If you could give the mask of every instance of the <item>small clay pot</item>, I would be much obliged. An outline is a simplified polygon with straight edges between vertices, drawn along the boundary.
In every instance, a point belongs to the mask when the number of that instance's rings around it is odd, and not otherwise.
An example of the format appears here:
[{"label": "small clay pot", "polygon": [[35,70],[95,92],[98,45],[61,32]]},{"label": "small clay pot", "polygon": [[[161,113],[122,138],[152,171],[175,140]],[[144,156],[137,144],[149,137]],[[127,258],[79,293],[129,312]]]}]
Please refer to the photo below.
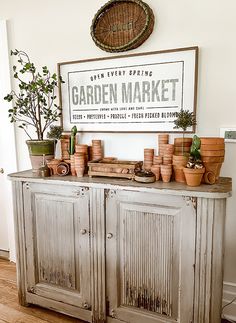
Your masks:
[{"label": "small clay pot", "polygon": [[218,181],[219,177],[222,164],[223,163],[217,163],[207,162],[203,162],[204,167],[206,168],[206,172],[210,172],[214,173],[215,177],[215,181]]},{"label": "small clay pot", "polygon": [[161,166],[159,165],[153,165],[151,168],[151,170],[154,174],[156,178],[156,180],[157,182],[160,178],[160,170]]},{"label": "small clay pot", "polygon": [[211,185],[215,183],[216,181],[216,177],[214,173],[212,172],[206,172],[204,175],[204,182],[207,184],[211,184]]},{"label": "small clay pot", "polygon": [[199,186],[201,184],[202,178],[205,172],[205,168],[197,169],[184,168],[183,170],[184,172],[185,177],[187,184],[187,185],[192,186]]},{"label": "small clay pot", "polygon": [[176,182],[182,183],[186,183],[185,175],[184,174],[183,170],[185,166],[179,165],[173,165],[174,173],[174,178]]},{"label": "small clay pot", "polygon": [[66,162],[62,162],[57,165],[57,170],[56,168],[57,175],[62,176],[64,176],[68,174],[70,170],[70,168],[69,164],[65,163]]},{"label": "small clay pot", "polygon": [[169,182],[170,182],[172,174],[172,165],[161,165],[161,173],[162,181],[166,183]]},{"label": "small clay pot", "polygon": [[75,167],[76,174],[78,178],[79,178],[83,177],[85,170],[85,168],[83,167]]}]

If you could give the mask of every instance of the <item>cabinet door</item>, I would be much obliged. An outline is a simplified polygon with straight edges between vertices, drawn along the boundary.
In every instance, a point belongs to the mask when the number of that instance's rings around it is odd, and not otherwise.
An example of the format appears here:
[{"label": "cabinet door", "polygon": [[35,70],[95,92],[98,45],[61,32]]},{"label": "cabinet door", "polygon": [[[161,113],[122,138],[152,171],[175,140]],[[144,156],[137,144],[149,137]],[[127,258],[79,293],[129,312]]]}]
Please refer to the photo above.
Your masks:
[{"label": "cabinet door", "polygon": [[[48,184],[26,183],[23,188],[24,194],[25,223],[26,259],[27,301],[46,306],[58,309],[57,304],[61,304],[59,310],[67,312],[64,304],[72,305],[71,310],[73,316],[72,306],[80,307],[86,309],[90,309],[90,276],[89,245],[89,194],[88,189],[75,187],[61,186]],[[40,298],[38,296],[48,299],[45,303],[39,302]],[[49,302],[49,300],[58,302],[59,303]]]},{"label": "cabinet door", "polygon": [[113,191],[108,194],[106,204],[107,209],[106,218],[106,257],[107,291],[108,322],[112,322],[114,318],[123,322],[136,323],[182,322],[187,323],[192,322],[193,314],[195,243],[195,230],[196,212],[190,200],[179,196],[172,196],[123,191]]}]

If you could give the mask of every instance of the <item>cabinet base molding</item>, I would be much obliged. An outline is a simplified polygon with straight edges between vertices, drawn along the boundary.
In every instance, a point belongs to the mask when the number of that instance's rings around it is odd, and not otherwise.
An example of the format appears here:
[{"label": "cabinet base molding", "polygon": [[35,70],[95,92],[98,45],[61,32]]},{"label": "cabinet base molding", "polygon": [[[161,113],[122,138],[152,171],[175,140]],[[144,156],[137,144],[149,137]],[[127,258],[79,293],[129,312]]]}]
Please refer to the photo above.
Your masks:
[{"label": "cabinet base molding", "polygon": [[75,306],[71,306],[71,305],[60,302],[55,301],[50,299],[31,294],[32,293],[26,293],[26,302],[29,304],[33,304],[41,306],[61,313],[70,316],[78,318],[87,322],[92,322],[91,312],[86,310],[84,310]]},{"label": "cabinet base molding", "polygon": [[236,298],[236,284],[234,283],[228,282],[224,282],[223,285],[223,299],[222,306],[224,306],[232,302],[231,304],[224,308],[222,315],[223,318],[229,319],[235,321],[236,321],[236,299],[233,303],[232,300]]}]

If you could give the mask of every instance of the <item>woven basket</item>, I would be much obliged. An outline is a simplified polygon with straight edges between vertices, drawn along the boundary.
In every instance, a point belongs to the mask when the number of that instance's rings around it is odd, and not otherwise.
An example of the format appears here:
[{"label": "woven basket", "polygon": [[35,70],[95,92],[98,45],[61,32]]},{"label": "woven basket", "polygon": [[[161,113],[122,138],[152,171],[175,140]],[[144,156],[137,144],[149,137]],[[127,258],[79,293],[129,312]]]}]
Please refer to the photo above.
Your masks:
[{"label": "woven basket", "polygon": [[121,52],[136,48],[139,46],[149,37],[153,30],[154,22],[154,16],[150,7],[145,3],[139,0],[111,0],[102,7],[96,14],[92,22],[91,29],[91,35],[96,45],[103,50],[110,52]]}]

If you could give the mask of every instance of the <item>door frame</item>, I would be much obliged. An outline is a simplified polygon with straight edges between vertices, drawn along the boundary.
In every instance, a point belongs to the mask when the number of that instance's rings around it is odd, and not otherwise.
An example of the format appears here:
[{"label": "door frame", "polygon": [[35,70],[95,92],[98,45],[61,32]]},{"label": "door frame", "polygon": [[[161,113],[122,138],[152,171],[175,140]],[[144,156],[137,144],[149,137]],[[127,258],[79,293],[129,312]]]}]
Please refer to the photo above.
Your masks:
[{"label": "door frame", "polygon": [[9,104],[8,102],[4,101],[3,97],[11,91],[11,79],[10,72],[9,51],[8,47],[7,26],[7,20],[0,20],[0,86],[1,84],[0,93],[0,98],[2,111],[1,112],[1,120],[7,127],[7,150],[11,157],[10,161],[7,156],[5,160],[1,161],[2,165],[0,165],[5,171],[2,175],[4,178],[4,190],[7,195],[7,215],[6,213],[7,221],[7,225],[6,229],[8,233],[8,239],[9,259],[15,262],[16,258],[15,247],[14,220],[13,219],[13,208],[11,183],[7,178],[7,174],[17,171],[18,167],[17,166],[16,150],[15,131],[14,125],[9,122],[8,114]]}]

